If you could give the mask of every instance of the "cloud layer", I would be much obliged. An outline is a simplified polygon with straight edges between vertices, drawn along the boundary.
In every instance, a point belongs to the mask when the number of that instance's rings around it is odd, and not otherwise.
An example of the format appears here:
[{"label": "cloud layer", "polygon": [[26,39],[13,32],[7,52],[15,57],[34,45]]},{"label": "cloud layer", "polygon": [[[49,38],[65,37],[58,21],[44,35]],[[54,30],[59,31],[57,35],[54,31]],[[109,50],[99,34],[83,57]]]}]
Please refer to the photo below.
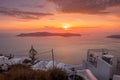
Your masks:
[{"label": "cloud layer", "polygon": [[[0,14],[5,15],[11,16],[22,19],[38,19],[44,16],[51,15],[53,15],[50,13],[55,13],[56,15],[56,8],[58,12],[59,10],[63,12],[64,13],[75,13],[92,14],[105,14],[112,13],[112,15],[120,15],[120,11],[119,13],[120,7],[120,0],[34,0],[36,1],[30,0],[14,0],[13,2],[9,0],[0,0],[0,6],[1,4],[0,10]],[[116,8],[117,6],[117,9],[115,9]],[[58,5],[58,9],[57,7]],[[114,6],[114,9],[113,8]]]},{"label": "cloud layer", "polygon": [[116,6],[120,6],[120,0],[48,0],[51,1],[58,5],[62,12],[69,13],[80,13],[95,14],[101,14],[110,13],[105,11],[103,11],[110,7]]},{"label": "cloud layer", "polygon": [[53,15],[49,13],[47,13],[33,12],[31,11],[32,12],[29,11],[22,11],[18,9],[13,9],[2,7],[0,7],[0,14],[11,16],[23,19],[39,19],[41,17],[49,15]]}]

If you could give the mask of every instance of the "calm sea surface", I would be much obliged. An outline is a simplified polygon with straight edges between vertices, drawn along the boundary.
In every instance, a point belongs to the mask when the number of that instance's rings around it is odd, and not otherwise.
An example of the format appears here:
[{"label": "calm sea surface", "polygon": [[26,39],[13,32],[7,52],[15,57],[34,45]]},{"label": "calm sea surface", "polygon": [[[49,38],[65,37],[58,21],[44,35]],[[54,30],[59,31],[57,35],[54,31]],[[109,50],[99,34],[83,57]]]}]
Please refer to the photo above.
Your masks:
[{"label": "calm sea surface", "polygon": [[[120,56],[120,39],[114,39],[106,38],[105,36],[109,34],[102,35],[98,34],[84,34],[80,37],[16,37],[16,34],[14,34],[0,33],[0,53],[7,54],[12,53],[19,57],[22,56],[27,56],[27,55],[32,44],[37,51],[38,51],[38,55],[37,57],[42,60],[47,59],[51,59],[51,52],[47,52],[45,51],[48,51],[52,49],[53,47],[54,51],[55,58],[57,61],[61,61],[70,64],[80,64],[86,57],[87,49],[101,48],[105,48],[115,50],[115,52],[111,54],[113,54],[119,56]],[[46,52],[46,53],[42,53],[44,52]]]}]

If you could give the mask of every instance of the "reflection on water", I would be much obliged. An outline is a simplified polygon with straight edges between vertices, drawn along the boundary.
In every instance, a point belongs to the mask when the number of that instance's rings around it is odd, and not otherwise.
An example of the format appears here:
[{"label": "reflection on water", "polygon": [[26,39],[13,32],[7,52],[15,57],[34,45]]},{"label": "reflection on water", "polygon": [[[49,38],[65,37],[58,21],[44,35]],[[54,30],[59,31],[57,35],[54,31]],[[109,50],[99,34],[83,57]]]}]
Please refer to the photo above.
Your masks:
[{"label": "reflection on water", "polygon": [[[120,40],[112,39],[105,38],[105,34],[103,37],[103,35],[99,36],[95,35],[84,35],[81,37],[16,37],[16,36],[12,34],[13,35],[2,35],[4,34],[0,35],[0,53],[9,54],[9,53],[13,53],[17,56],[25,56],[27,55],[29,50],[32,44],[33,46],[34,44],[34,48],[38,51],[39,55],[38,54],[39,59],[51,59],[51,53],[39,54],[42,52],[54,48],[55,59],[59,61],[61,61],[70,64],[79,64],[83,61],[82,60],[86,58],[87,49],[96,48],[104,48],[113,49],[117,51],[119,51],[120,47]],[[118,53],[114,53],[115,55],[119,55]]]}]

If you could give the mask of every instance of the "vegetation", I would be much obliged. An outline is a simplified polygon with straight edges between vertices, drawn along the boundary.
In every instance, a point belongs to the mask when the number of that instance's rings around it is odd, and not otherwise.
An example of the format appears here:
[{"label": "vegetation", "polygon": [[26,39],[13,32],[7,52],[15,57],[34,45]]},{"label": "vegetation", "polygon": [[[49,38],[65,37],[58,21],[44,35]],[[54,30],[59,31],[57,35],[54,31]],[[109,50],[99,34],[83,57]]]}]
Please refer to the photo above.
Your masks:
[{"label": "vegetation", "polygon": [[14,54],[10,54],[7,56],[5,56],[9,58],[7,59],[11,59],[14,58]]},{"label": "vegetation", "polygon": [[33,47],[32,45],[31,48],[29,51],[29,58],[31,59],[31,63],[34,64],[36,59],[37,52]]},{"label": "vegetation", "polygon": [[8,72],[4,73],[0,73],[0,80],[68,80],[68,78],[67,74],[64,70],[56,68],[48,70],[32,70],[30,67],[30,66],[23,65],[19,64],[15,65],[10,66],[10,70],[9,68]]},{"label": "vegetation", "polygon": [[29,64],[31,61],[32,60],[26,59],[22,62],[25,64]]},{"label": "vegetation", "polygon": [[49,68],[48,73],[50,77],[50,79],[48,80],[68,80],[68,76],[66,72],[61,69],[57,68],[53,68],[55,69],[50,69]]}]

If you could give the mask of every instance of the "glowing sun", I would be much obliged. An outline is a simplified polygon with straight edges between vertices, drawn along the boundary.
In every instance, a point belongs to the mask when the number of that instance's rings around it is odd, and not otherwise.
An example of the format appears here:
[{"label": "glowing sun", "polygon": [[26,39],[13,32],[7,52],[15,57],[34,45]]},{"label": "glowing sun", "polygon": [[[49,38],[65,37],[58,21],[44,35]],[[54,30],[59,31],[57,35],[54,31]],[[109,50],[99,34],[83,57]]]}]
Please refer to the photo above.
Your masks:
[{"label": "glowing sun", "polygon": [[64,24],[63,27],[66,31],[67,30],[71,27],[69,24]]}]

